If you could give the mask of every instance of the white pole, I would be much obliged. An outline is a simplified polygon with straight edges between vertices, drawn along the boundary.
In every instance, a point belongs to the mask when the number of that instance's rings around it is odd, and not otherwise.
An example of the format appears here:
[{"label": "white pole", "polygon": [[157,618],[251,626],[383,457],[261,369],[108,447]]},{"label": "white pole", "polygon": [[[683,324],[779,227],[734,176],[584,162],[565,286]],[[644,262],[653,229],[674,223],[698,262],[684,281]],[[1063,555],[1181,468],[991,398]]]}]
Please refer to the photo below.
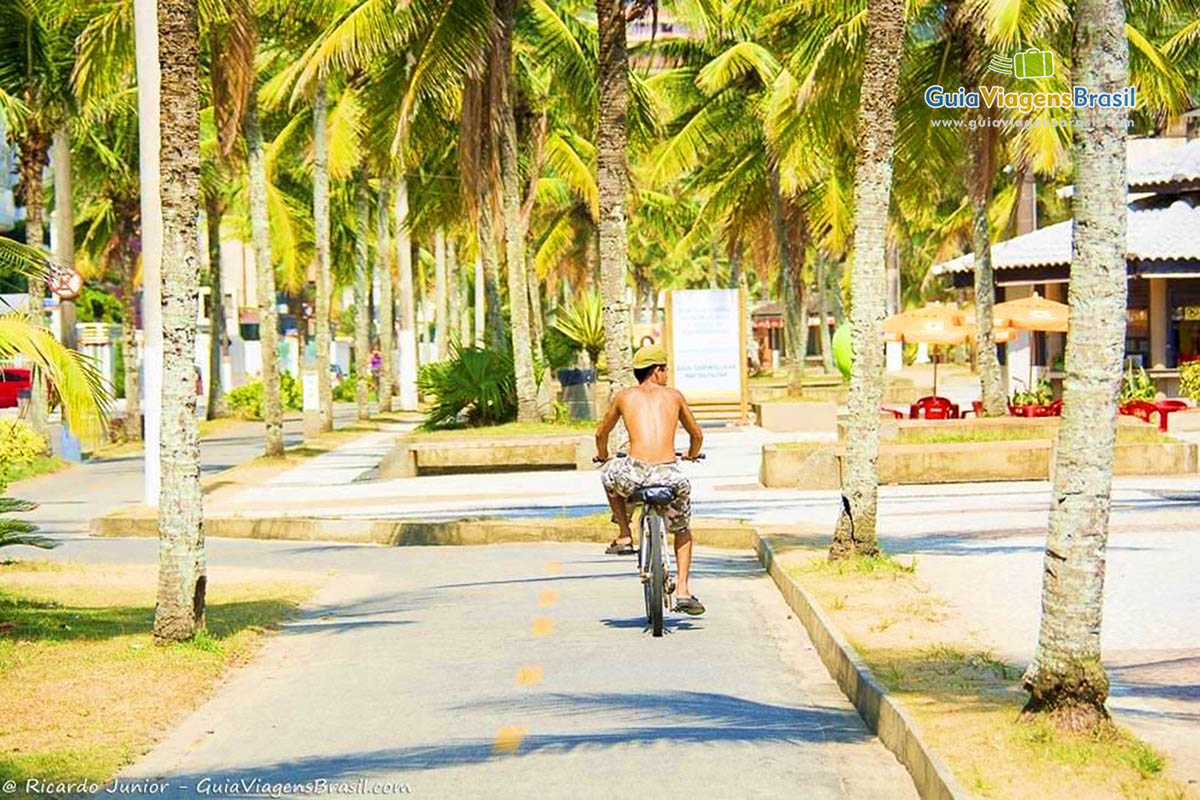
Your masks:
[{"label": "white pole", "polygon": [[397,299],[400,313],[399,338],[400,369],[399,373],[400,395],[400,410],[413,411],[418,409],[416,319],[414,299],[411,244],[407,228],[408,202],[406,178],[402,174],[397,178],[395,202],[397,263],[400,279],[400,295]]},{"label": "white pole", "polygon": [[143,283],[142,312],[144,339],[142,402],[145,423],[144,476],[144,504],[158,506],[160,479],[160,434],[163,349],[161,295],[162,221],[160,187],[160,73],[158,52],[157,0],[135,0],[135,31],[139,121],[139,162],[141,186],[141,227]]}]

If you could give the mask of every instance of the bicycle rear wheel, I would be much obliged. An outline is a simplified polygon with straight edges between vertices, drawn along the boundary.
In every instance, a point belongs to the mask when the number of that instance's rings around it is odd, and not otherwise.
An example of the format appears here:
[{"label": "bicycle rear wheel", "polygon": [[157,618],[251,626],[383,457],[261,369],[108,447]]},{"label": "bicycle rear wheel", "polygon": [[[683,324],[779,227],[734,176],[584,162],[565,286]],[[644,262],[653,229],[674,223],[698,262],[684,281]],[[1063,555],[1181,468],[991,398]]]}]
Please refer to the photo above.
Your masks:
[{"label": "bicycle rear wheel", "polygon": [[665,573],[665,565],[662,550],[664,539],[664,523],[658,512],[649,515],[647,528],[650,542],[649,554],[650,562],[647,603],[649,607],[649,615],[653,636],[658,637],[663,636]]}]

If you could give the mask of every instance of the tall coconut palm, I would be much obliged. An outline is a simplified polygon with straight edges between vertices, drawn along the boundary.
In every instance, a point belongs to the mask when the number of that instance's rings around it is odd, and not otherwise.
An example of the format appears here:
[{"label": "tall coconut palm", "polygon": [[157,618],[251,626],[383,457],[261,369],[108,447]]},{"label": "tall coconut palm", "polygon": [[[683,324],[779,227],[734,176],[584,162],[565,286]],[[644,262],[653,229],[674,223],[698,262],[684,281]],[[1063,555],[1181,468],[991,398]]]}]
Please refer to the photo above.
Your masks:
[{"label": "tall coconut palm", "polygon": [[199,113],[199,33],[196,0],[161,0],[158,9],[159,60],[161,65],[160,154],[163,233],[162,289],[163,325],[163,410],[160,452],[162,475],[159,502],[159,577],[154,626],[155,640],[162,642],[188,640],[205,626],[206,564],[201,509],[199,444],[196,418],[193,364],[199,257],[196,230],[200,190]]},{"label": "tall coconut palm", "polygon": [[854,264],[851,286],[852,307],[851,318],[853,363],[850,386],[846,465],[842,478],[842,509],[830,551],[830,558],[877,554],[876,518],[878,485],[879,409],[883,391],[883,322],[886,315],[886,243],[892,176],[892,159],[898,79],[905,32],[903,0],[867,0],[867,37],[857,130],[859,142],[854,193]]},{"label": "tall coconut palm", "polygon": [[376,259],[379,291],[378,310],[378,332],[382,359],[378,395],[378,405],[380,413],[390,413],[392,409],[393,386],[395,381],[394,367],[395,363],[395,336],[393,278],[391,242],[390,180],[384,175],[379,182],[376,212]]},{"label": "tall coconut palm", "polygon": [[262,380],[264,393],[263,414],[265,425],[265,451],[267,456],[278,457],[283,455],[282,417],[275,270],[272,254],[268,206],[268,187],[262,130],[259,121],[256,94],[251,91],[243,123],[246,144],[248,180],[247,187],[258,300]]},{"label": "tall coconut palm", "polygon": [[315,233],[316,271],[316,355],[320,424],[322,431],[333,431],[333,414],[330,354],[332,336],[330,315],[331,311],[332,280],[330,254],[330,216],[328,138],[327,121],[327,79],[319,76],[315,85],[312,110],[313,162],[313,209]]},{"label": "tall coconut palm", "polygon": [[630,318],[626,295],[628,252],[626,209],[629,181],[627,160],[629,68],[626,41],[626,8],[622,0],[596,0],[598,43],[597,81],[599,100],[599,115],[596,133],[597,149],[597,183],[599,191],[599,247],[603,316],[606,335],[605,350],[609,380],[614,389],[633,384]]},{"label": "tall coconut palm", "polygon": [[355,395],[358,420],[369,420],[369,393],[371,356],[368,296],[371,279],[370,250],[370,209],[365,165],[359,165],[355,179],[355,207],[356,213],[354,279],[355,325],[354,352],[356,367]]},{"label": "tall coconut palm", "polygon": [[[1063,413],[1056,464],[1043,574],[1042,615],[1036,651],[1023,679],[1030,698],[1025,711],[1051,714],[1062,728],[1088,730],[1105,717],[1108,680],[1101,663],[1100,637],[1117,401],[1124,352],[1126,295],[1126,139],[1128,111],[1122,108],[1076,108],[1075,135],[1075,184],[1072,267],[1068,299],[1072,310],[1072,324],[1067,336]],[[1121,92],[1129,83],[1129,58],[1125,36],[1125,10],[1121,0],[1082,0],[1076,6],[1072,82],[1092,92]]]}]

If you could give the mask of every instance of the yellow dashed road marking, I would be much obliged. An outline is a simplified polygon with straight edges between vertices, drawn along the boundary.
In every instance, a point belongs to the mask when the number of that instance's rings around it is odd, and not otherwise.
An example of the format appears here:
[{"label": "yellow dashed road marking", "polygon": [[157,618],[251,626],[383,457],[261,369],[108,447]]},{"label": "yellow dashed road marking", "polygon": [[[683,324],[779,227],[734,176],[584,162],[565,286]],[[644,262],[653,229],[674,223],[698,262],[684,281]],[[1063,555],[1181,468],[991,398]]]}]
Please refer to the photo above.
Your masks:
[{"label": "yellow dashed road marking", "polygon": [[548,589],[540,592],[538,596],[537,604],[541,607],[548,607],[554,604],[559,599],[560,593],[558,590]]},{"label": "yellow dashed road marking", "polygon": [[542,667],[531,665],[519,668],[517,672],[517,684],[523,686],[532,686],[541,683],[543,672]]},{"label": "yellow dashed road marking", "polygon": [[491,751],[495,754],[516,752],[520,747],[526,735],[526,729],[520,726],[503,726],[498,731]]},{"label": "yellow dashed road marking", "polygon": [[544,636],[553,632],[554,628],[554,621],[549,617],[543,616],[539,616],[534,618],[532,626],[532,634],[535,636]]}]

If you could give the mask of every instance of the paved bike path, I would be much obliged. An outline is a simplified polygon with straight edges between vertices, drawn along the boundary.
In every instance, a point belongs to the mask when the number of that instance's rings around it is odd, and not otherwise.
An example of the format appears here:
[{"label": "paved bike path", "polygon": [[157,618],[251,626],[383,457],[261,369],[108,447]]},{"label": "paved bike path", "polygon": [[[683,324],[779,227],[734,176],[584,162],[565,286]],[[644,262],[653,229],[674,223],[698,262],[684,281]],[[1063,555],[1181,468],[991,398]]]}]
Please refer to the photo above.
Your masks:
[{"label": "paved bike path", "polygon": [[[605,557],[596,545],[542,544],[447,548],[383,548],[293,543],[253,543],[268,546],[280,567],[336,566],[340,573],[305,612],[270,641],[257,659],[234,675],[212,700],[187,719],[124,776],[170,780],[166,796],[191,797],[205,778],[207,787],[245,779],[267,784],[312,780],[407,784],[413,796],[432,798],[606,798],[650,795],[697,798],[915,798],[909,775],[866,729],[823,668],[804,633],[750,554],[700,550],[694,586],[711,610],[704,618],[672,618],[668,635],[656,640],[643,630],[642,601],[632,559]],[[225,541],[211,541],[210,581],[219,573]]]}]

